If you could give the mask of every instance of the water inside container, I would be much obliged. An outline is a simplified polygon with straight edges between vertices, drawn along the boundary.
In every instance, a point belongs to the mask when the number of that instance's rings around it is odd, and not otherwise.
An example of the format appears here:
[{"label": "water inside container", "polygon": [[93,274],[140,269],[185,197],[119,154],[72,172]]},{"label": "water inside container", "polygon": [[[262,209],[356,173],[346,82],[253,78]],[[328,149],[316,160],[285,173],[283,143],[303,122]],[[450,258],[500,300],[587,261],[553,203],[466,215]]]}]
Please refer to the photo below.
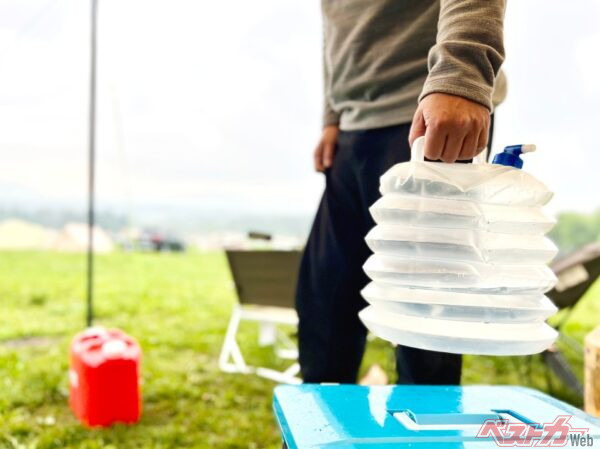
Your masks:
[{"label": "water inside container", "polygon": [[521,235],[542,235],[549,231],[556,222],[554,218],[547,215],[540,206],[522,207],[478,203],[474,201],[432,198],[401,194],[392,192],[384,195],[371,206],[370,211],[375,223],[396,224],[405,226],[439,228],[454,228],[480,230]]},{"label": "water inside container", "polygon": [[532,294],[544,293],[552,288],[556,281],[556,275],[545,265],[492,265],[474,262],[466,262],[450,260],[416,259],[403,258],[379,254],[372,254],[364,265],[364,270],[372,280],[399,286],[479,293]]},{"label": "water inside container", "polygon": [[379,310],[372,305],[360,311],[359,316],[367,328],[379,337],[395,344],[409,346],[434,351],[468,354],[497,355],[524,355],[542,352],[554,341],[558,333],[544,322],[506,324],[445,320],[405,315]]},{"label": "water inside container", "polygon": [[448,291],[407,288],[371,282],[362,290],[361,294],[370,304],[379,309],[401,314],[444,319],[487,322],[522,322],[543,321],[556,312],[558,308],[545,296],[540,294],[532,295],[512,295],[456,292]]},{"label": "water inside container", "polygon": [[366,236],[366,241],[372,252],[394,256],[410,258],[443,259],[465,261],[486,262],[492,264],[543,264],[549,262],[555,256],[558,251],[557,247],[547,238],[542,235],[517,235],[465,229],[448,229],[404,226],[395,224],[381,224],[374,227]]},{"label": "water inside container", "polygon": [[468,200],[480,203],[516,206],[544,206],[552,197],[552,192],[541,182],[526,172],[515,168],[491,164],[447,164],[432,162],[410,161],[412,162],[398,164],[389,169],[380,179],[380,190],[382,194],[395,192],[423,197]]}]

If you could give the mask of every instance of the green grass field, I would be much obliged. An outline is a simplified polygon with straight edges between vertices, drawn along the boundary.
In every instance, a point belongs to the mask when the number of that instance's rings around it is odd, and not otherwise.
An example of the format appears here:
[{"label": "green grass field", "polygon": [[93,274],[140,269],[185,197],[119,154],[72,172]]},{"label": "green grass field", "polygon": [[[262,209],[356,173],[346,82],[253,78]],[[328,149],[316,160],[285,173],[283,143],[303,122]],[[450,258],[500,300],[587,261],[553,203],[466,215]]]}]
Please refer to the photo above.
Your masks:
[{"label": "green grass field", "polygon": [[[130,254],[118,253],[97,257],[96,301],[97,324],[121,328],[138,339],[143,349],[143,387],[144,409],[141,421],[137,426],[116,426],[110,429],[90,430],[81,427],[68,409],[67,355],[70,338],[84,327],[84,257],[80,255],[39,252],[0,253],[0,448],[255,448],[280,447],[278,432],[271,412],[272,382],[252,376],[224,374],[217,369],[217,358],[235,295],[224,256],[220,253],[158,254]],[[522,358],[465,357],[463,383],[497,383],[526,385],[545,390],[548,386],[545,372],[537,357],[530,365]],[[580,304],[565,328],[579,339],[600,321],[600,285],[596,284]],[[262,363],[276,363],[270,350],[256,346],[256,328],[249,324],[242,329],[241,340],[250,360]],[[374,340],[369,345],[363,369],[376,361],[393,377],[393,350],[384,341]],[[554,381],[554,394],[577,404],[581,400],[571,395]],[[573,359],[581,372],[580,361]]]}]

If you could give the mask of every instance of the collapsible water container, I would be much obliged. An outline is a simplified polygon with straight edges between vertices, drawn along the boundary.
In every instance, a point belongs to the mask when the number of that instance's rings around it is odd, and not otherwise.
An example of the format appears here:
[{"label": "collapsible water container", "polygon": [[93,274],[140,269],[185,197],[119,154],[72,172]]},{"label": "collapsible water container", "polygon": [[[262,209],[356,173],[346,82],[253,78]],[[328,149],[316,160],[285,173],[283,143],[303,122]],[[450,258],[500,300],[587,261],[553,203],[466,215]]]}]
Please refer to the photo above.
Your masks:
[{"label": "collapsible water container", "polygon": [[535,150],[531,144],[508,147],[490,163],[478,160],[471,164],[450,164],[424,161],[422,137],[414,141],[411,161],[395,165],[380,178],[381,198],[369,209],[377,225],[366,235],[366,242],[374,253],[363,266],[372,282],[361,292],[370,305],[359,314],[362,321],[374,334],[395,344],[445,352],[504,355],[520,355],[541,352],[552,344],[558,334],[543,321],[555,312],[556,308],[544,294],[554,286],[556,278],[547,265],[557,253],[557,248],[545,235],[556,222],[541,209],[553,196],[544,184],[522,169],[520,154]]}]

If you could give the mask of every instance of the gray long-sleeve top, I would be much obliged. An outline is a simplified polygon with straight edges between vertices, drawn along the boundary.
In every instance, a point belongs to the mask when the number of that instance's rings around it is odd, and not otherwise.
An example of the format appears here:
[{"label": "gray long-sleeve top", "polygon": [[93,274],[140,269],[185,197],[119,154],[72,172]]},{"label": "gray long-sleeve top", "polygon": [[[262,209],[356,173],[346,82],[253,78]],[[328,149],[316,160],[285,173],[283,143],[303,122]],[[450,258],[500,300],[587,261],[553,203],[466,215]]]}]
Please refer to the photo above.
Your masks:
[{"label": "gray long-sleeve top", "polygon": [[453,94],[478,102],[491,110],[505,95],[505,80],[499,70],[504,58],[503,35],[504,0],[322,0],[324,27],[324,124],[338,124],[342,130],[369,129],[411,122],[418,103],[426,95],[436,92]]}]

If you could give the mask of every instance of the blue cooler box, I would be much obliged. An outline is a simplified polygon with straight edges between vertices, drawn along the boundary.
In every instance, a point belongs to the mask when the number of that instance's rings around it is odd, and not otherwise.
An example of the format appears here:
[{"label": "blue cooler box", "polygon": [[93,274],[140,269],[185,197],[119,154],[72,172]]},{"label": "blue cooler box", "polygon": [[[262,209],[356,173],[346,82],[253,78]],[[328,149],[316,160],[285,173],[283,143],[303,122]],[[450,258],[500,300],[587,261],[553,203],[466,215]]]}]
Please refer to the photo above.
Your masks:
[{"label": "blue cooler box", "polygon": [[[473,449],[509,447],[600,447],[600,421],[571,406],[532,389],[504,386],[469,386],[463,387],[431,386],[390,386],[368,387],[353,385],[306,385],[284,385],[276,387],[273,406],[285,445],[290,449],[327,448],[335,449],[354,448],[360,449],[391,448]],[[561,432],[568,431],[568,436],[561,440]],[[554,444],[548,442],[550,431],[553,436]]]}]

